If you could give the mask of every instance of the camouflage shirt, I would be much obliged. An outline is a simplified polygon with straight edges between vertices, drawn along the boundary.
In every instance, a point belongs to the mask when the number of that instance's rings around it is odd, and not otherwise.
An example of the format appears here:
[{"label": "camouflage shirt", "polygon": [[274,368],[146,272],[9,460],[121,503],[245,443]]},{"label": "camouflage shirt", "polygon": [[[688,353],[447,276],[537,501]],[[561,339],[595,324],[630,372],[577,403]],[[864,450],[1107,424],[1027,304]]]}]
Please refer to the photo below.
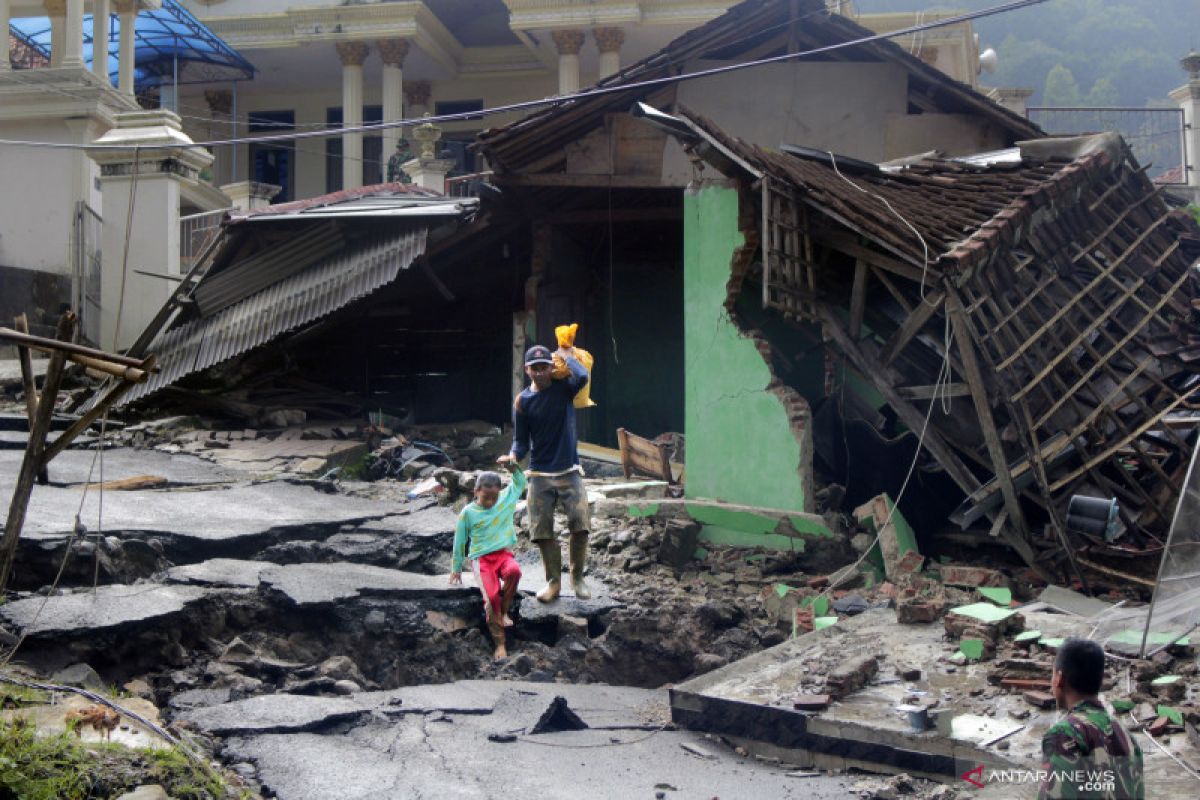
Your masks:
[{"label": "camouflage shirt", "polygon": [[1063,798],[1067,800],[1145,800],[1142,751],[1122,726],[1095,701],[1085,700],[1077,704],[1064,718],[1049,729],[1042,738],[1043,758],[1041,769],[1045,776],[1040,788],[1039,799]]}]

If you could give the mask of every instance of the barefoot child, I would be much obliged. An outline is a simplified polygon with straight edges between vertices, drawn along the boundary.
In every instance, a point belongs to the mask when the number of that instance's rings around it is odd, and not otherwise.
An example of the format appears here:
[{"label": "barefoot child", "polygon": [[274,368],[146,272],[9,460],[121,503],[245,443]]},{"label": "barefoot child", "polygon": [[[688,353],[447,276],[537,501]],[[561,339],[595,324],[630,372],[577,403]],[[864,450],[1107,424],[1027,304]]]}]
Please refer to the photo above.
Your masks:
[{"label": "barefoot child", "polygon": [[495,644],[494,658],[499,659],[507,657],[504,628],[513,624],[508,615],[521,577],[521,571],[512,553],[516,540],[513,519],[517,503],[526,487],[526,476],[515,462],[503,460],[504,466],[513,472],[512,483],[501,492],[501,478],[496,472],[483,472],[478,475],[474,491],[475,501],[464,508],[458,519],[453,546],[452,572],[449,579],[450,584],[461,584],[462,561],[470,559],[477,584],[484,596],[484,604],[488,627]]}]

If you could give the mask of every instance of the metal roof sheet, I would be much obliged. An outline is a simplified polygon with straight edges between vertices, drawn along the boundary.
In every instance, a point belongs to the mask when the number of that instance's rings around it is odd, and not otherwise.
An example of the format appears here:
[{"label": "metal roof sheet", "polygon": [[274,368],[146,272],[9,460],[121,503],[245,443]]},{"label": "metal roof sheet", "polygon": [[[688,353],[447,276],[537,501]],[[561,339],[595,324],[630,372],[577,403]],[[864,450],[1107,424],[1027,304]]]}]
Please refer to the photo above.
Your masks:
[{"label": "metal roof sheet", "polygon": [[124,405],[141,399],[185,377],[228,360],[331,313],[391,282],[426,249],[427,228],[421,227],[401,233],[390,233],[376,237],[350,251],[330,255],[312,266],[282,279],[254,294],[207,317],[200,318],[168,331],[154,347],[161,371],[133,388],[117,405]]}]

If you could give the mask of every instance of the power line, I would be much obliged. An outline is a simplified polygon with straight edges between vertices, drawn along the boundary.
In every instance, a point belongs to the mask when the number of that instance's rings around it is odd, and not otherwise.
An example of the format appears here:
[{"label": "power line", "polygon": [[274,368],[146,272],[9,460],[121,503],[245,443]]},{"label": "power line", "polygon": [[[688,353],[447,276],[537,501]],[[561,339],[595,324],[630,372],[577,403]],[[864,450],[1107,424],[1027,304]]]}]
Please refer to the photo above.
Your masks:
[{"label": "power line", "polygon": [[[827,46],[687,73],[606,86],[600,86],[570,94],[497,106],[485,109],[337,128],[253,137],[241,137],[183,144],[143,145],[142,150],[188,149],[246,143],[267,143],[379,131],[428,123],[462,121],[486,115],[508,113],[562,104],[583,99],[672,84],[831,52],[918,33],[1022,9],[1046,2],[1046,0],[1016,0],[1002,5],[884,33],[875,34]],[[129,149],[123,145],[85,145],[81,144],[0,139],[0,145],[74,150]]]}]

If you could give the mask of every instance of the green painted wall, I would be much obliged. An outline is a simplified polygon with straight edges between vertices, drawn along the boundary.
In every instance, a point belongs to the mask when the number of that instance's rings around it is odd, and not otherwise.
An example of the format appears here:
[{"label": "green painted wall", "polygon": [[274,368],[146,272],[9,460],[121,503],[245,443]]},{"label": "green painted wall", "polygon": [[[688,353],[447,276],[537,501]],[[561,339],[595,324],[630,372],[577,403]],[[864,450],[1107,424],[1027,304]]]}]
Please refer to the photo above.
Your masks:
[{"label": "green painted wall", "polygon": [[[738,193],[727,185],[709,183],[687,190],[684,201],[684,301],[686,477],[686,495],[746,505],[798,511],[805,507],[798,469],[802,455],[780,401],[766,390],[772,375],[752,341],[742,335],[724,311],[732,256],[744,240],[737,226]],[[711,525],[704,538],[732,540],[769,545],[773,537],[760,530],[740,530]],[[737,534],[758,534],[763,541],[749,540]]]}]

